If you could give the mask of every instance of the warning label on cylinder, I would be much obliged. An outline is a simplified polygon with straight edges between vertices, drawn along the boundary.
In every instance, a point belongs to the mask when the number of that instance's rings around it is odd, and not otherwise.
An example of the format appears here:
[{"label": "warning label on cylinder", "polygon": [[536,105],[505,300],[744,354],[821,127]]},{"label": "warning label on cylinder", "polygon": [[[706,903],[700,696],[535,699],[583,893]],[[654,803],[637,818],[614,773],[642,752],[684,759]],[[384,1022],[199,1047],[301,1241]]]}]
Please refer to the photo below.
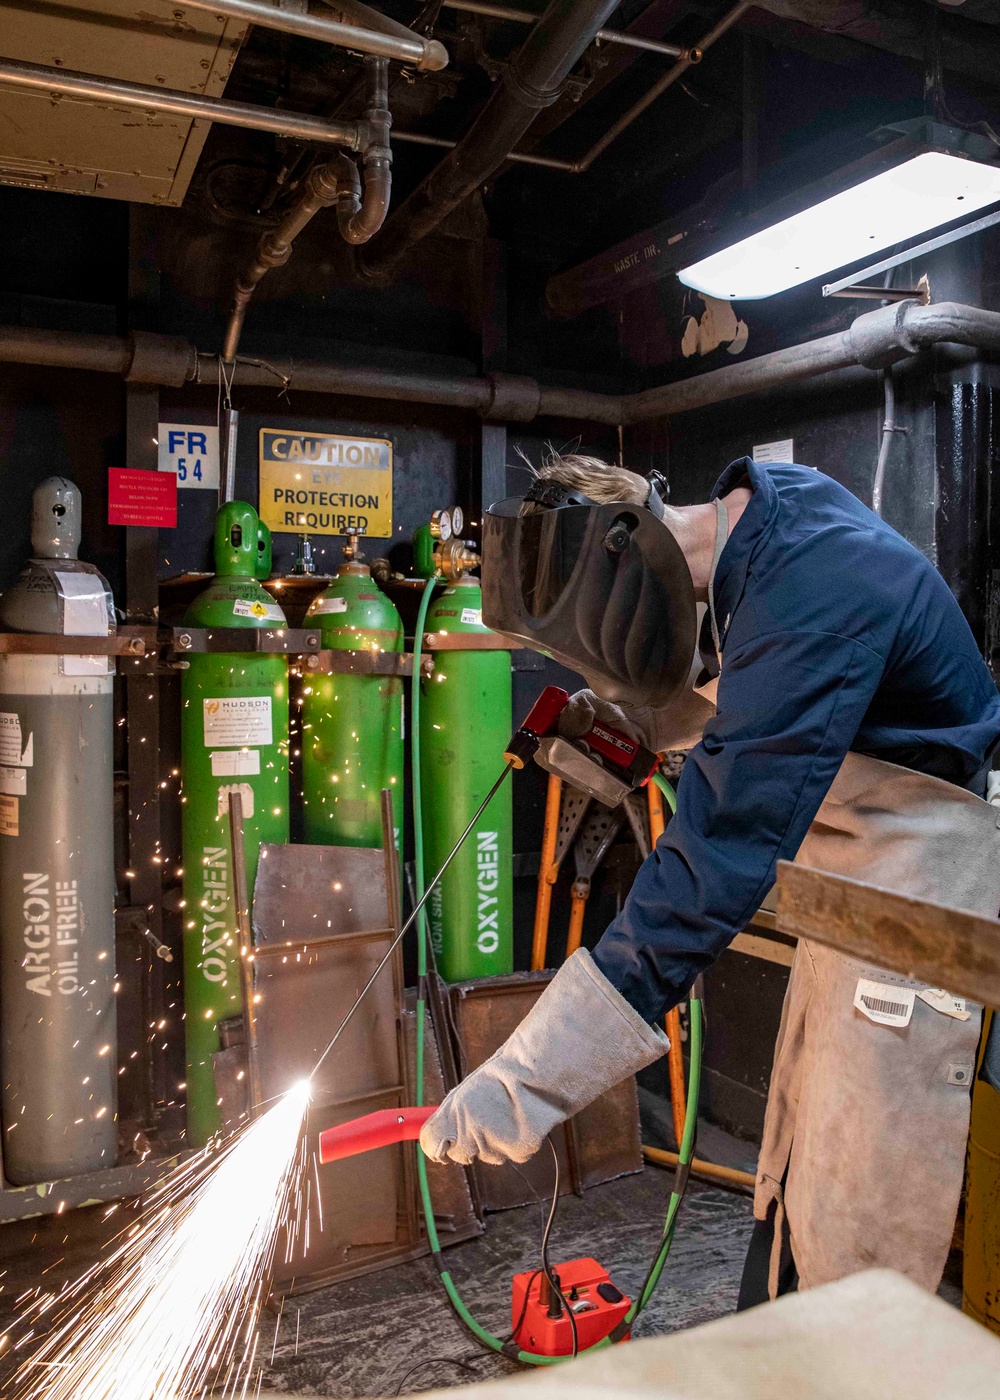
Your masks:
[{"label": "warning label on cylinder", "polygon": [[24,768],[33,766],[33,735],[29,734],[26,742],[23,740],[19,714],[0,711],[0,765],[15,768]]},{"label": "warning label on cylinder", "polygon": [[0,796],[0,836],[19,836],[19,802],[17,797],[7,796]]},{"label": "warning label on cylinder", "polygon": [[27,796],[27,774],[25,769],[9,767],[0,765],[0,794]]},{"label": "warning label on cylinder", "polygon": [[227,748],[254,745],[270,745],[272,741],[272,709],[270,696],[257,697],[232,697],[204,698],[203,706],[204,744],[210,748]]},{"label": "warning label on cylinder", "polygon": [[387,440],[262,428],[259,439],[259,515],[272,531],[334,535],[358,531],[381,539],[392,536],[392,443]]}]

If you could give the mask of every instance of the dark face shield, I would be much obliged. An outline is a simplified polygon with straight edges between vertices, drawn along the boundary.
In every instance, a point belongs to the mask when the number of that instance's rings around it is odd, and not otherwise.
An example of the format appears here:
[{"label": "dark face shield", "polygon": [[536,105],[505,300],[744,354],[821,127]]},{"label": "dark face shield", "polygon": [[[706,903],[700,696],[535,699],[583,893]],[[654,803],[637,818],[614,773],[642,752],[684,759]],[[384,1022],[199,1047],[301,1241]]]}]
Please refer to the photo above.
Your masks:
[{"label": "dark face shield", "polygon": [[485,515],[483,533],[483,619],[487,626],[586,675],[593,689],[605,699],[642,704],[664,704],[686,686],[696,645],[696,610],[692,581],[683,553],[666,526],[644,507],[625,503],[605,505],[570,505],[519,516],[520,497],[495,504]]}]

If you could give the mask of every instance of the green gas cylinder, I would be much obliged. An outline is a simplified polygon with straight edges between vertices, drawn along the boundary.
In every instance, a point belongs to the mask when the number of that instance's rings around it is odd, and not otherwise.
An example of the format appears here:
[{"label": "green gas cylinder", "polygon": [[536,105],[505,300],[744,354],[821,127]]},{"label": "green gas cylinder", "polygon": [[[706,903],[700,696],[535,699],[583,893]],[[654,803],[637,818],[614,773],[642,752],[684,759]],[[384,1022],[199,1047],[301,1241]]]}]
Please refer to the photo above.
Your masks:
[{"label": "green gas cylinder", "polygon": [[260,581],[265,582],[270,578],[272,567],[272,537],[270,529],[263,521],[258,519],[257,534],[257,553],[255,575]]},{"label": "green gas cylinder", "polygon": [[[241,988],[228,811],[229,793],[239,791],[243,803],[248,886],[252,897],[261,842],[283,843],[289,840],[288,719],[288,664],[284,655],[253,652],[192,652],[182,680],[182,753],[185,928],[185,978],[188,1144],[201,1147],[219,1125],[212,1056],[219,1048],[218,1021],[241,1011]],[[230,501],[218,513],[215,537],[216,579],[192,602],[182,625],[193,628],[284,628],[286,617],[256,578],[260,560],[258,517],[251,505]]]},{"label": "green gas cylinder", "polygon": [[[491,640],[503,646],[483,624],[480,582],[464,573],[451,579],[430,605],[423,647],[433,655],[434,669],[430,677],[421,679],[420,747],[423,789],[422,799],[426,879],[440,868],[499,774],[512,726],[510,653],[506,650],[489,649]],[[449,982],[512,972],[512,809],[510,784],[502,786],[430,898],[429,928],[439,972]]]},{"label": "green gas cylinder", "polygon": [[345,670],[307,672],[303,686],[302,719],[302,764],[304,835],[307,843],[353,846],[382,846],[380,792],[385,787],[392,791],[397,846],[402,825],[403,755],[403,685],[401,677],[378,673],[378,657],[403,651],[403,626],[395,606],[376,585],[358,547],[358,536],[352,535],[344,549],[345,561],[327,589],[309,606],[304,626],[319,626],[323,650],[358,654],[356,674]]}]

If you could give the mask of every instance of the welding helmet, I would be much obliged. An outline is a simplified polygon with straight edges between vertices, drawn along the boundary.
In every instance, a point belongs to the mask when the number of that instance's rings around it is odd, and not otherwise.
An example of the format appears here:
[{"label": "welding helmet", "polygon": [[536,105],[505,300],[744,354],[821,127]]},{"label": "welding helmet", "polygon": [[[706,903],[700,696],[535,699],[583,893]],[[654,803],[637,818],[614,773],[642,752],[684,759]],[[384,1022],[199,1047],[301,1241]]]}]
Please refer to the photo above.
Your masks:
[{"label": "welding helmet", "polygon": [[696,647],[696,605],[692,579],[683,552],[664,521],[666,485],[654,476],[646,503],[597,504],[581,493],[551,481],[536,481],[524,498],[509,498],[489,508],[484,517],[482,574],[483,620],[488,627],[581,673],[599,696],[617,703],[664,705],[687,686]]}]

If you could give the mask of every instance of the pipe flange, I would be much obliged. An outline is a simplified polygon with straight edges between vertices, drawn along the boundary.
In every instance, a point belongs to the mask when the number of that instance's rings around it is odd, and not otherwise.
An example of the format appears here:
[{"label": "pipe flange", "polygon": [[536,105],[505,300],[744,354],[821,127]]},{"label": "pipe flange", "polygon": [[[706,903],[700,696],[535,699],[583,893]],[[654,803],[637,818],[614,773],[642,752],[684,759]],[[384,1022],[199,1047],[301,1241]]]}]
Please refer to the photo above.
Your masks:
[{"label": "pipe flange", "polygon": [[906,322],[910,308],[920,305],[914,298],[864,314],[855,319],[846,334],[853,354],[858,363],[871,370],[883,369],[906,355],[916,354],[921,347],[914,339]]},{"label": "pipe flange", "polygon": [[283,266],[291,256],[292,244],[281,240],[277,237],[276,231],[271,231],[264,234],[260,242],[258,255],[261,261],[266,262],[269,267]]},{"label": "pipe flange", "polygon": [[561,93],[561,86],[555,90],[538,88],[523,79],[518,72],[515,64],[511,63],[504,71],[502,81],[513,97],[524,106],[533,110],[542,110],[555,102]]},{"label": "pipe flange", "polygon": [[197,375],[197,351],[191,344],[180,338],[138,331],[129,336],[130,358],[123,376],[128,383],[180,387]]},{"label": "pipe flange", "polygon": [[326,205],[331,205],[336,201],[341,188],[341,184],[334,162],[328,162],[314,167],[308,176],[307,183],[309,190],[315,197]]},{"label": "pipe flange", "polygon": [[489,385],[489,398],[482,415],[487,421],[528,422],[537,418],[541,400],[541,389],[537,381],[529,377],[506,374],[497,372],[486,375]]}]

